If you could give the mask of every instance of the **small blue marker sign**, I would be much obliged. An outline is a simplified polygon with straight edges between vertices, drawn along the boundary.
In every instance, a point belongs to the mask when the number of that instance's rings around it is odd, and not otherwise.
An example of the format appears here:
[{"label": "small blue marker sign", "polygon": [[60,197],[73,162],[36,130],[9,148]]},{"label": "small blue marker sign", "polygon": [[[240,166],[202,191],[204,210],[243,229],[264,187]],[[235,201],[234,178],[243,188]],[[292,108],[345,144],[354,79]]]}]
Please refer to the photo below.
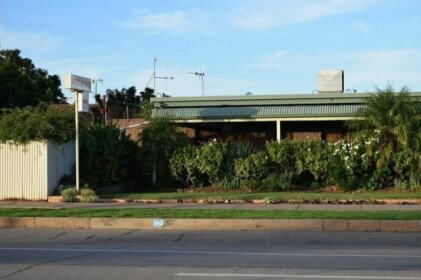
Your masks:
[{"label": "small blue marker sign", "polygon": [[157,228],[161,228],[164,227],[165,223],[164,219],[154,219],[153,222],[153,227]]}]

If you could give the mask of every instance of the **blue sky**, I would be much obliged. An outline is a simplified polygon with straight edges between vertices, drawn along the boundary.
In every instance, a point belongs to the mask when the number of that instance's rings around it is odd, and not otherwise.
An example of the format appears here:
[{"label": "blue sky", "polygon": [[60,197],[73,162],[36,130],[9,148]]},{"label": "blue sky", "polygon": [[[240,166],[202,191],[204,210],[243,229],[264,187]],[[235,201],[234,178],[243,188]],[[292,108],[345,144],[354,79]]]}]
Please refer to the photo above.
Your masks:
[{"label": "blue sky", "polygon": [[157,76],[173,76],[175,80],[157,80],[157,91],[167,93],[173,96],[201,96],[201,80],[187,74],[188,71],[205,70],[205,95],[242,95],[249,91],[255,94],[311,93],[316,87],[316,74],[318,69],[345,69],[345,88],[353,88],[361,92],[372,91],[375,86],[384,87],[389,80],[397,88],[407,84],[413,91],[421,91],[421,0],[393,0],[269,0],[265,1],[237,0],[171,0],[165,1],[153,0],[70,0],[0,0],[0,38],[1,48],[17,48],[22,50],[22,55],[31,58],[37,67],[46,69],[52,74],[72,73],[93,78],[101,78],[105,81],[97,86],[100,92],[108,88],[120,88],[134,85],[140,90],[146,86],[153,72],[153,58],[157,58]]}]

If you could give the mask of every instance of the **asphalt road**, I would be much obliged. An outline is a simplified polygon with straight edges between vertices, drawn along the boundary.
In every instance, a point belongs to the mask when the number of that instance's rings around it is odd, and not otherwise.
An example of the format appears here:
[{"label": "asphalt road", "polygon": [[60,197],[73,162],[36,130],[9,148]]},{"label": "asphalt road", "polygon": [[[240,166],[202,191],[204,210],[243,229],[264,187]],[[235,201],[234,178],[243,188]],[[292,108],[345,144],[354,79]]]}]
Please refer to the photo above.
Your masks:
[{"label": "asphalt road", "polygon": [[181,280],[202,279],[374,279],[421,280],[421,234],[402,233],[355,233],[345,232],[337,233],[315,232],[209,231],[149,231],[107,230],[31,229],[0,229],[0,279],[177,279]]}]

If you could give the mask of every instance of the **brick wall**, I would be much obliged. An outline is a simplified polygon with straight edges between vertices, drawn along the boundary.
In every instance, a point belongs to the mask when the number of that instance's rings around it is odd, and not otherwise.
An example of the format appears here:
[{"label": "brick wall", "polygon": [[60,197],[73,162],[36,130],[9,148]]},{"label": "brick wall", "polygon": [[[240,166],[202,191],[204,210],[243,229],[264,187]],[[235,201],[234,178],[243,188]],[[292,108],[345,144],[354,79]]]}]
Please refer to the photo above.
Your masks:
[{"label": "brick wall", "polygon": [[[137,119],[112,119],[110,120],[111,124],[112,124],[120,128],[126,128],[125,131],[126,135],[130,135],[130,139],[134,140],[135,141],[139,141],[140,139],[139,135],[143,130],[146,126],[147,125],[138,125],[145,122],[145,120],[140,118],[135,118]],[[130,127],[130,126],[134,126],[135,127]]]}]

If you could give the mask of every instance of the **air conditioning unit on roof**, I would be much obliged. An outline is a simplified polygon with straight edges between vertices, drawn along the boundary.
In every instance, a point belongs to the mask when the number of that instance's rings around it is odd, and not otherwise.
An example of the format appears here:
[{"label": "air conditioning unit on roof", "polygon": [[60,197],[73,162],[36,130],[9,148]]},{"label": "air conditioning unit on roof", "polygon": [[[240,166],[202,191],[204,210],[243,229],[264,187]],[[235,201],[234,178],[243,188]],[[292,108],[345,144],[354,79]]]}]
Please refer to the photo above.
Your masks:
[{"label": "air conditioning unit on roof", "polygon": [[320,70],[318,71],[317,82],[317,89],[319,93],[343,93],[344,91],[344,71],[342,70]]}]

